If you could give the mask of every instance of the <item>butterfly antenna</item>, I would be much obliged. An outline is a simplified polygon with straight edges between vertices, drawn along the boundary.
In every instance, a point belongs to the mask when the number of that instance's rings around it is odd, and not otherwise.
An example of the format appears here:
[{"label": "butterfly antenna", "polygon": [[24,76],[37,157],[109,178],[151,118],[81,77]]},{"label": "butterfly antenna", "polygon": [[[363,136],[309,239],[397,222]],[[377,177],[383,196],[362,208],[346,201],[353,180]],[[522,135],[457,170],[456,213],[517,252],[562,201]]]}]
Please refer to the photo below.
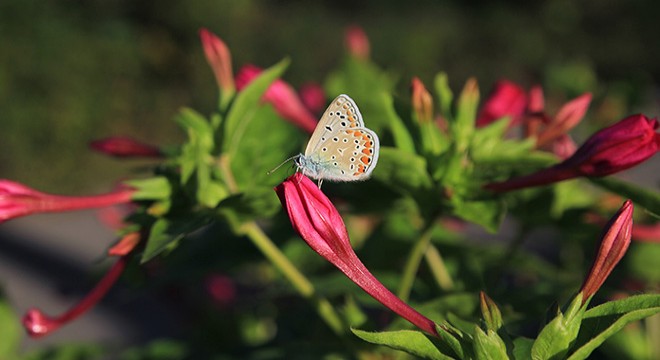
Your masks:
[{"label": "butterfly antenna", "polygon": [[273,169],[267,172],[267,175],[269,175],[273,173],[273,172],[277,170],[285,164],[290,161],[294,159],[299,157],[301,155],[299,154],[297,155],[295,155],[287,159],[281,163]]}]

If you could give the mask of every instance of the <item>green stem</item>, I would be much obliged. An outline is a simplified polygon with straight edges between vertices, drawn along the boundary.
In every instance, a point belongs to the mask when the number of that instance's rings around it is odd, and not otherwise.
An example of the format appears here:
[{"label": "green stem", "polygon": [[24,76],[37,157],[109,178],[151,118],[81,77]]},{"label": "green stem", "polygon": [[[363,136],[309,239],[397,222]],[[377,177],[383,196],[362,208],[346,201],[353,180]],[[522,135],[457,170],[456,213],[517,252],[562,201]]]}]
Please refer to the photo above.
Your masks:
[{"label": "green stem", "polygon": [[[318,295],[315,290],[312,284],[281,251],[253,220],[239,225],[239,231],[247,236],[262,253],[284,276],[293,286],[297,290],[299,294],[313,303],[318,314],[335,333],[340,336],[345,335],[347,326],[344,323],[328,300]],[[225,176],[225,182],[232,193],[236,193],[239,191],[238,186],[233,176],[230,165],[231,161],[229,156],[225,155],[221,155],[219,161],[219,165],[222,169]]]},{"label": "green stem", "polygon": [[440,288],[445,291],[449,291],[454,288],[454,284],[452,279],[447,269],[440,253],[434,245],[430,244],[424,254],[432,274],[436,280]]},{"label": "green stem", "polygon": [[273,265],[282,273],[298,292],[302,296],[307,299],[311,300],[320,316],[337,335],[344,335],[346,327],[344,323],[328,300],[317,295],[312,284],[290,261],[261,229],[255,222],[247,222],[241,225],[242,232],[246,235]]},{"label": "green stem", "polygon": [[423,256],[429,246],[433,227],[432,222],[430,223],[422,233],[414,247],[413,247],[406,263],[398,289],[397,296],[405,302],[408,300],[413,284]]}]

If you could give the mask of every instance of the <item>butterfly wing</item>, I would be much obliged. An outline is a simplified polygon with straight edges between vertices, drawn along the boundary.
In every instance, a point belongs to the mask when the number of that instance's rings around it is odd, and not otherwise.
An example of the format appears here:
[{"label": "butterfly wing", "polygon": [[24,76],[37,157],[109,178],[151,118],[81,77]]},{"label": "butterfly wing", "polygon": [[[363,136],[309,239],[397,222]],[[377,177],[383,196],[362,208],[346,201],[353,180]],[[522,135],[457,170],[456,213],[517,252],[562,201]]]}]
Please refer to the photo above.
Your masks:
[{"label": "butterfly wing", "polygon": [[319,179],[326,179],[336,181],[347,181],[364,180],[370,176],[378,161],[379,141],[378,137],[372,130],[362,127],[346,129],[342,128],[332,133],[326,134],[327,138],[319,143],[317,150],[306,156],[307,166],[310,176]]},{"label": "butterfly wing", "polygon": [[357,106],[353,100],[347,95],[341,94],[331,102],[319,121],[314,132],[309,141],[305,151],[305,156],[318,152],[321,147],[321,144],[327,142],[333,134],[338,133],[341,129],[364,128],[364,122]]}]

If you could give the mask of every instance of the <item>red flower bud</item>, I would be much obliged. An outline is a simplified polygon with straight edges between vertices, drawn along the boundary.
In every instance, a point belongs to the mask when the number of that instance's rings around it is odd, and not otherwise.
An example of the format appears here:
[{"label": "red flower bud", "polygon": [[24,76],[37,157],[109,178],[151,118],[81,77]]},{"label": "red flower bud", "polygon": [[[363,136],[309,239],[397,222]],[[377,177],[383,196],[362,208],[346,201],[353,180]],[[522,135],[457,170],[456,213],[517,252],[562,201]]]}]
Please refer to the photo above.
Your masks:
[{"label": "red flower bud", "polygon": [[366,34],[362,28],[358,26],[348,26],[345,31],[345,45],[347,49],[349,54],[356,58],[360,60],[368,60],[370,56],[370,45],[369,40]]},{"label": "red flower bud", "polygon": [[294,229],[312,249],[335,266],[372,297],[421,329],[431,334],[437,335],[435,323],[415,310],[392,293],[370,273],[354,252],[343,220],[332,203],[314,183],[302,174],[296,173],[279,185],[275,189],[292,223]]},{"label": "red flower bud", "polygon": [[[311,133],[315,130],[317,122],[316,118],[304,105],[292,86],[279,79],[274,81],[263,96],[263,100],[272,104],[278,114],[285,119],[309,133]],[[250,65],[245,65],[239,72],[236,77],[236,84],[239,91],[246,86],[260,74],[262,70],[256,66]]]},{"label": "red flower bud", "polygon": [[47,335],[73,320],[87,311],[102,299],[123,272],[129,260],[129,256],[120,257],[90,293],[77,304],[64,314],[56,317],[51,317],[45,314],[41,310],[33,308],[29,310],[24,316],[22,322],[29,336],[35,338]]},{"label": "red flower bud", "polygon": [[420,79],[416,77],[414,77],[411,84],[412,90],[412,102],[413,108],[417,116],[418,121],[423,122],[429,122],[433,121],[433,100],[431,95],[426,88]]},{"label": "red flower bud", "polygon": [[505,80],[501,80],[496,83],[492,92],[480,111],[476,121],[478,127],[486,126],[494,121],[507,116],[511,117],[510,126],[518,124],[525,112],[527,105],[527,95],[521,87],[512,82]]},{"label": "red flower bud", "polygon": [[216,78],[216,82],[221,90],[226,93],[233,94],[235,90],[234,78],[233,77],[231,55],[229,50],[225,43],[221,39],[211,32],[206,29],[202,28],[199,32],[206,58]]},{"label": "red flower bud", "polygon": [[140,142],[129,137],[109,137],[90,142],[90,147],[95,150],[102,153],[119,158],[140,157],[160,158],[164,156],[158,147]]},{"label": "red flower bud", "polygon": [[298,91],[301,99],[306,108],[310,111],[315,114],[319,114],[325,109],[326,105],[326,96],[324,91],[322,87],[315,83],[308,83],[301,86]]},{"label": "red flower bud", "polygon": [[39,192],[21,184],[7,180],[0,180],[0,223],[11,219],[36,213],[57,212],[104,207],[122,203],[127,203],[131,201],[131,198],[135,190],[127,188],[120,189],[116,191],[102,195],[82,197],[74,197],[53,195]]},{"label": "red flower bud", "polygon": [[596,258],[581,288],[584,303],[600,288],[613,269],[624,255],[630,243],[631,239],[633,224],[632,216],[634,208],[631,200],[626,200],[620,209],[610,220],[604,229],[604,233],[601,237],[601,243],[598,250]]},{"label": "red flower bud", "polygon": [[529,175],[513,178],[503,182],[487,184],[485,188],[497,192],[507,191],[534,186],[544,185],[580,176],[601,177],[625,170],[638,164],[653,156],[658,150],[660,143],[660,135],[654,131],[659,125],[657,119],[649,119],[641,114],[630,116],[614,124],[595,133],[566,160],[558,164]]},{"label": "red flower bud", "polygon": [[606,176],[632,167],[648,159],[656,153],[660,145],[660,135],[655,132],[659,125],[657,119],[650,119],[640,113],[628,117],[609,127],[603,129],[591,136],[575,153],[572,157],[566,160],[566,166],[577,168],[582,176]]}]

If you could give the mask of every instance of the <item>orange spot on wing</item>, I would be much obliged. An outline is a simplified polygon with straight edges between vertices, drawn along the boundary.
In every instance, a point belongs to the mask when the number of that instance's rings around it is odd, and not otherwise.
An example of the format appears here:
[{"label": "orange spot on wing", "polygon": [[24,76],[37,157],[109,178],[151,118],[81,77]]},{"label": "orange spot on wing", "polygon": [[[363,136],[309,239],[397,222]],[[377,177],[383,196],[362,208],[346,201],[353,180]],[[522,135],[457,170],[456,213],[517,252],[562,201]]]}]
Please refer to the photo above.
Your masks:
[{"label": "orange spot on wing", "polygon": [[363,149],[362,152],[363,154],[370,155],[372,153],[371,149]]},{"label": "orange spot on wing", "polygon": [[362,156],[360,159],[362,163],[364,163],[366,166],[369,162],[369,157],[365,156]]}]

